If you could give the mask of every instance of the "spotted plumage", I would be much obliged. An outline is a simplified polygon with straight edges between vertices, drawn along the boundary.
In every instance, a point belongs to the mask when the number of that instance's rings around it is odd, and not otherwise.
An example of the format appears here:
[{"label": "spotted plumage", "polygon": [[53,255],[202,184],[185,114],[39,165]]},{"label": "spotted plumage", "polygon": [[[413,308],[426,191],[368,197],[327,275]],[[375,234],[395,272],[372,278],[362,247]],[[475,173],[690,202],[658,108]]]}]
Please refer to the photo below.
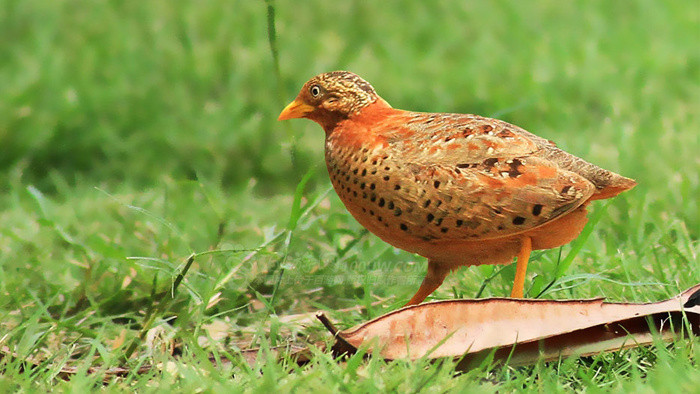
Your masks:
[{"label": "spotted plumage", "polygon": [[506,122],[474,115],[412,112],[394,109],[376,93],[369,83],[352,73],[337,71],[316,76],[306,83],[295,101],[282,112],[280,119],[303,117],[316,121],[326,132],[326,162],[333,186],[351,214],[364,226],[389,244],[429,258],[429,267],[427,276],[418,292],[408,303],[419,303],[437,287],[451,270],[463,265],[505,264],[519,254],[518,274],[512,295],[521,297],[526,263],[531,249],[546,249],[568,243],[579,234],[586,222],[586,205],[591,200],[611,197],[634,186],[634,181],[598,167],[559,149],[551,142]]}]

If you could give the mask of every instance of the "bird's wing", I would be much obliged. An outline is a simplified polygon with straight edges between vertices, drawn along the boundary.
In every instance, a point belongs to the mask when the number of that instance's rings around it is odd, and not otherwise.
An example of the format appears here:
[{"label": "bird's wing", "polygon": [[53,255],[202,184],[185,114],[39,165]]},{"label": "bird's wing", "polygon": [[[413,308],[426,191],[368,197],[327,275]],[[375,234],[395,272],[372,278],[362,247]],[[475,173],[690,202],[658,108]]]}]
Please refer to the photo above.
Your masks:
[{"label": "bird's wing", "polygon": [[[401,155],[403,177],[411,180],[412,189],[404,195],[406,205],[418,207],[411,213],[412,225],[423,239],[479,239],[498,238],[523,232],[545,224],[572,211],[585,202],[594,192],[595,186],[580,175],[560,167],[552,161],[531,155],[538,149],[535,143],[519,132],[517,127],[497,120],[466,115],[423,114],[420,125],[426,125],[417,138],[395,138],[389,145],[395,156]],[[411,124],[407,121],[402,127],[411,129]],[[431,116],[436,118],[433,122],[427,123]]]},{"label": "bird's wing", "polygon": [[544,140],[512,124],[498,120],[475,115],[459,114],[396,112],[394,116],[386,117],[383,122],[379,122],[373,127],[384,135],[395,150],[403,152],[405,158],[412,158],[420,162],[436,164],[444,163],[448,164],[479,163],[492,157],[511,158],[529,155],[540,149]]}]

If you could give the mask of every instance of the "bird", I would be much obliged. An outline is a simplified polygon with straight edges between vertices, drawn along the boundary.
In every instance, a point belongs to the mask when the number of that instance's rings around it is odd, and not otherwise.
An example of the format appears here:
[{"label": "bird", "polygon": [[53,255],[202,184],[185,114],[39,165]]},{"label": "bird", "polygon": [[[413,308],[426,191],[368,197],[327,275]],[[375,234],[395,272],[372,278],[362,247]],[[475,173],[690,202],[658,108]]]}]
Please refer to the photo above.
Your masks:
[{"label": "bird", "polygon": [[504,121],[471,114],[413,112],[394,108],[376,93],[372,85],[354,73],[346,71],[334,71],[316,75],[305,83],[297,97],[281,111],[278,120],[305,118],[318,123],[325,131],[325,161],[332,185],[346,208],[361,225],[390,245],[427,258],[427,273],[418,290],[406,305],[420,304],[441,285],[448,274],[462,266],[512,263],[516,258],[516,273],[510,297],[523,298],[527,266],[532,251],[555,248],[567,244],[579,236],[587,221],[587,206],[592,200],[608,199],[634,187],[636,181],[594,165],[557,147],[555,143]]}]

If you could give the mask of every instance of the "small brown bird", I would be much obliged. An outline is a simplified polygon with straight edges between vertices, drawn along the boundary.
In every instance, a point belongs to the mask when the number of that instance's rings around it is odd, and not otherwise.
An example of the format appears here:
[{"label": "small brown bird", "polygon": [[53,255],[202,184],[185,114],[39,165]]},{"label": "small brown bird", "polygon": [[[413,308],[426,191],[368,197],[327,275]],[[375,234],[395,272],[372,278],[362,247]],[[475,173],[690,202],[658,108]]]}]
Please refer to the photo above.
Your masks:
[{"label": "small brown bird", "polygon": [[315,76],[304,85],[296,99],[281,112],[279,119],[308,118],[320,124],[326,132],[325,157],[332,184],[346,207],[359,223],[391,245],[428,258],[428,270],[420,288],[406,305],[418,304],[440,286],[448,273],[463,265],[508,264],[517,256],[516,274],[511,297],[522,298],[527,263],[532,250],[555,248],[568,243],[577,237],[586,223],[586,206],[592,200],[610,198],[635,186],[635,181],[598,167],[559,149],[553,143],[506,122],[469,114],[423,113],[394,109],[378,95],[369,83],[349,71],[336,71]]}]

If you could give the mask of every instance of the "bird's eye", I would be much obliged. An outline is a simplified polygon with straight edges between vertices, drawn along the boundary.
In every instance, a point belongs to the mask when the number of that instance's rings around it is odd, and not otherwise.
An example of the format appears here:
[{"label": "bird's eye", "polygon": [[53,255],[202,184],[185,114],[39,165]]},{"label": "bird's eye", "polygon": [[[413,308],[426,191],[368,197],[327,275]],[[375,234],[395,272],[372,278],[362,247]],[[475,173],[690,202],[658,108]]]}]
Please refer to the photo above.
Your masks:
[{"label": "bird's eye", "polygon": [[310,92],[313,97],[317,97],[321,94],[321,90],[319,86],[318,85],[314,85],[310,88]]}]

